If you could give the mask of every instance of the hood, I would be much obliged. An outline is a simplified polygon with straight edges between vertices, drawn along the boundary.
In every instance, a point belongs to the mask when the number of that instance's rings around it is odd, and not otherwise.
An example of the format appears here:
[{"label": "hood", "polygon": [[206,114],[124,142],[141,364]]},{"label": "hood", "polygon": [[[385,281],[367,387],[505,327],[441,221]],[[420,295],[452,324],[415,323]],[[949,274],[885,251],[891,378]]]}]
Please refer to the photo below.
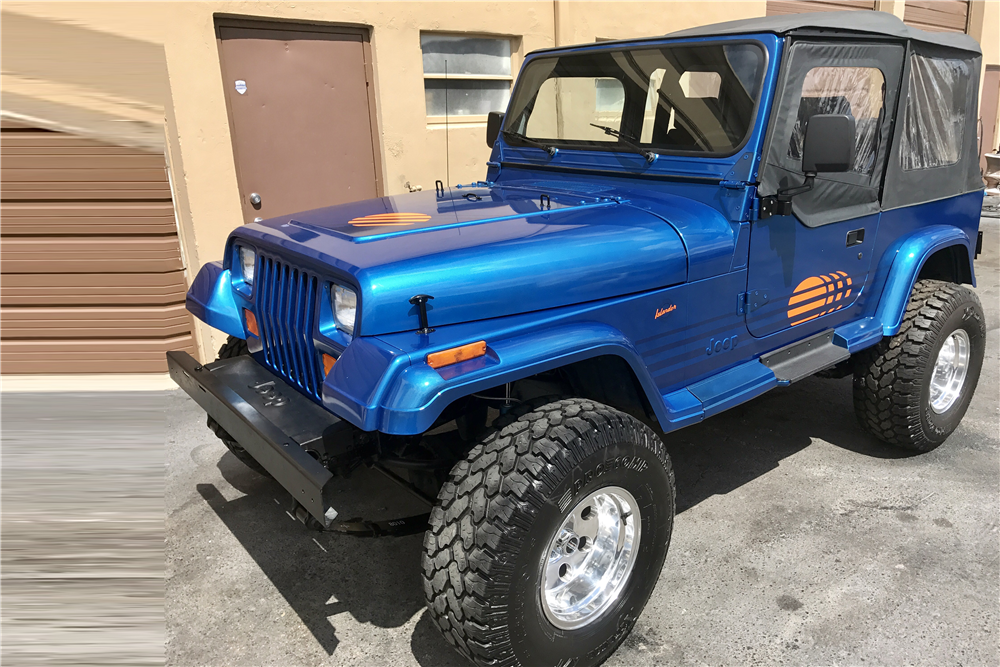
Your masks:
[{"label": "hood", "polygon": [[667,222],[624,201],[595,193],[563,192],[526,187],[474,186],[440,192],[424,192],[373,199],[286,216],[238,228],[232,236],[247,240],[265,254],[273,254],[335,280],[351,283],[359,290],[359,335],[379,335],[417,329],[417,309],[407,301],[416,294],[429,294],[428,317],[431,327],[517,314],[641,292],[685,282],[688,260],[680,236]]}]

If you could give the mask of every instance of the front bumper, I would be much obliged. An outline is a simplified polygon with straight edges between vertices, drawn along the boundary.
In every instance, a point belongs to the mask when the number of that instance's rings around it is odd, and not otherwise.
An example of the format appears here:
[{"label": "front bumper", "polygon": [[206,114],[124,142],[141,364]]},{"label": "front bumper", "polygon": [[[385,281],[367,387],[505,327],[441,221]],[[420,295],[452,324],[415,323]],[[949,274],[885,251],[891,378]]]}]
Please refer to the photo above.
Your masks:
[{"label": "front bumper", "polygon": [[172,379],[237,441],[325,528],[329,528],[338,515],[329,502],[332,473],[309,452],[325,452],[324,442],[352,427],[293,388],[249,356],[224,359],[202,366],[186,352],[167,352],[168,367]]}]

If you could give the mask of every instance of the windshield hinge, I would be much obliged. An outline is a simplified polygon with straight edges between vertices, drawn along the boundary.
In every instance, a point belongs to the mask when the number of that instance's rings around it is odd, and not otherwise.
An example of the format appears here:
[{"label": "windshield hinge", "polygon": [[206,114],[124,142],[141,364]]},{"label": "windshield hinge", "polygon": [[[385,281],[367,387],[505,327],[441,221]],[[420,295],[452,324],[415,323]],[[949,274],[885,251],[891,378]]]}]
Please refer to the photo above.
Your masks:
[{"label": "windshield hinge", "polygon": [[768,301],[768,296],[765,290],[753,290],[738,294],[738,301],[737,314],[744,315],[751,313],[765,305]]},{"label": "windshield hinge", "polygon": [[723,188],[732,189],[741,189],[746,187],[750,184],[748,182],[735,180],[723,180],[719,182]]}]

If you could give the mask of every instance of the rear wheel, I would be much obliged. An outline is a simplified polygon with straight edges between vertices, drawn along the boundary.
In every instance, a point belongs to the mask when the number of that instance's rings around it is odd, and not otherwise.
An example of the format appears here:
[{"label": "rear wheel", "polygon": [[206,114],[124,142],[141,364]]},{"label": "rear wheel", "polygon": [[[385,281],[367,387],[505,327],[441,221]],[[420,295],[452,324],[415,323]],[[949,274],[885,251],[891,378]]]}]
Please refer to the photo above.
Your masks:
[{"label": "rear wheel", "polygon": [[[259,474],[270,477],[270,473],[262,466],[212,417],[208,416],[207,425],[213,432],[240,461]],[[217,359],[227,359],[250,354],[246,341],[230,335],[219,351]]]},{"label": "rear wheel", "polygon": [[899,332],[859,355],[854,376],[854,403],[857,416],[862,425],[877,437],[896,446],[923,452],[936,448],[955,430],[966,412],[977,385],[985,352],[985,320],[978,297],[966,287],[939,281],[921,280],[915,286]]},{"label": "rear wheel", "polygon": [[667,553],[674,514],[674,480],[669,458],[658,436],[635,418],[590,400],[570,399],[553,402],[522,415],[487,436],[452,471],[431,514],[422,560],[425,591],[431,617],[450,643],[480,665],[600,665],[630,632],[654,587]]}]

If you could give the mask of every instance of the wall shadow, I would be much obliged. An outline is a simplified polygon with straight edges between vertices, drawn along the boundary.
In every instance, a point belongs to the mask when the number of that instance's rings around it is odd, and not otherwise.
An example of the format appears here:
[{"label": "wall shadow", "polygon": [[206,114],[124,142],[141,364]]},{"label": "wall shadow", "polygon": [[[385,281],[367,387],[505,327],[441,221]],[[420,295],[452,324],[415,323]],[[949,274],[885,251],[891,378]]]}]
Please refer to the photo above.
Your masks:
[{"label": "wall shadow", "polygon": [[[425,606],[419,569],[422,535],[399,538],[355,538],[310,531],[286,514],[287,494],[272,480],[255,475],[227,452],[218,465],[226,481],[247,495],[228,502],[212,484],[198,485],[199,493],[248,552],[329,655],[338,645],[333,615],[346,611],[359,621],[388,629],[402,626]],[[882,444],[860,429],[853,415],[850,378],[835,380],[811,378],[786,388],[779,388],[702,423],[663,437],[676,472],[678,514],[715,495],[726,494],[778,467],[779,463],[819,439],[865,456],[900,458],[911,455]],[[389,517],[423,512],[423,505],[377,473],[361,469],[349,480],[339,480],[335,504],[342,516]],[[459,666],[467,663],[441,637],[426,613],[418,622],[410,639],[413,656],[425,667]]]}]

